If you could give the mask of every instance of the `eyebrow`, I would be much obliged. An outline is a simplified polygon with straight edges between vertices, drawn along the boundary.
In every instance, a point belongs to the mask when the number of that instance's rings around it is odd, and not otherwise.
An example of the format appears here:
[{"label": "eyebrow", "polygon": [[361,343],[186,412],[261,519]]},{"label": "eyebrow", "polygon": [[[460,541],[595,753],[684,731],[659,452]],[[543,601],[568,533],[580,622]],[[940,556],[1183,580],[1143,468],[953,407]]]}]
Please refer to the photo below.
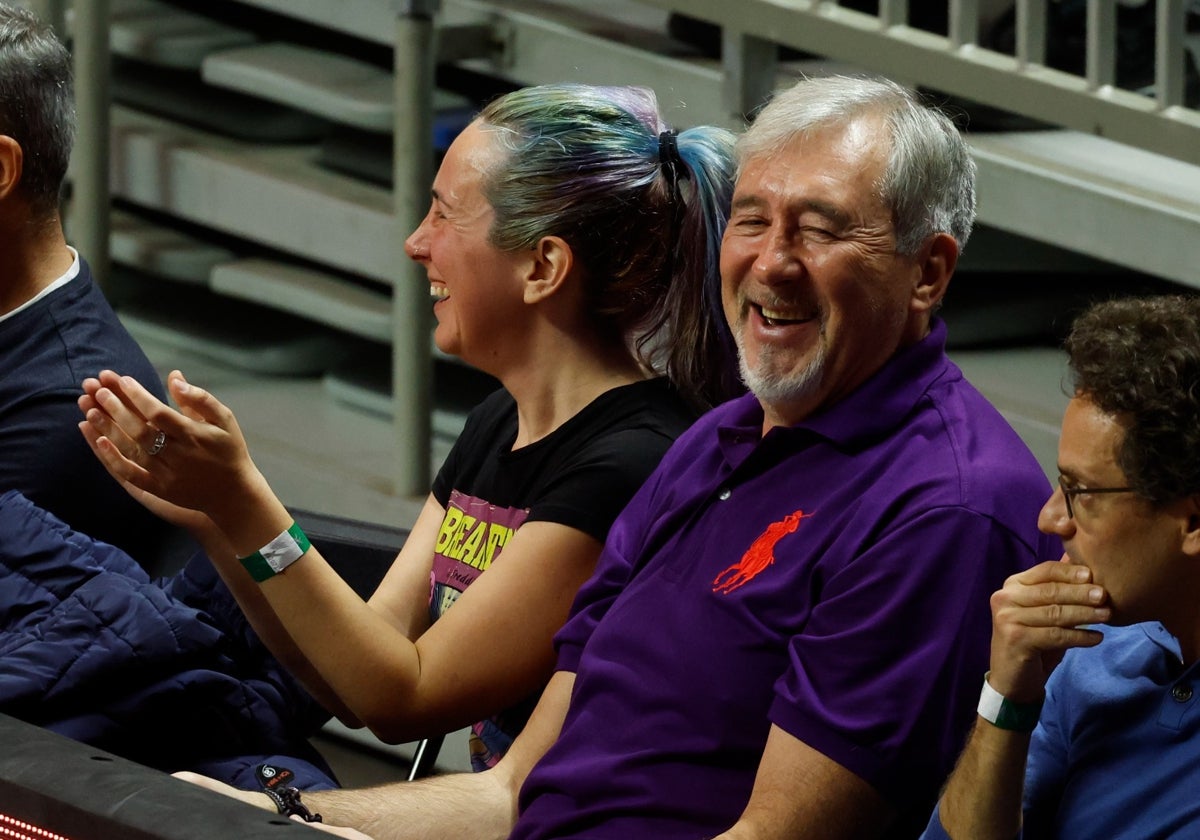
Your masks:
[{"label": "eyebrow", "polygon": [[430,190],[432,200],[443,205],[445,208],[451,208],[452,206],[438,191],[436,188]]},{"label": "eyebrow", "polygon": [[1103,485],[1107,481],[1112,482],[1109,480],[1089,479],[1076,472],[1056,464],[1056,468],[1060,476],[1067,481],[1069,485],[1078,487],[1085,490],[1089,486]]},{"label": "eyebrow", "polygon": [[[833,204],[817,199],[801,199],[787,205],[788,210],[798,216],[808,212],[813,212],[840,225],[847,225],[850,220],[849,214],[843,209]],[[731,207],[731,213],[746,210],[763,209],[767,203],[764,199],[756,195],[747,195],[734,198]]]}]

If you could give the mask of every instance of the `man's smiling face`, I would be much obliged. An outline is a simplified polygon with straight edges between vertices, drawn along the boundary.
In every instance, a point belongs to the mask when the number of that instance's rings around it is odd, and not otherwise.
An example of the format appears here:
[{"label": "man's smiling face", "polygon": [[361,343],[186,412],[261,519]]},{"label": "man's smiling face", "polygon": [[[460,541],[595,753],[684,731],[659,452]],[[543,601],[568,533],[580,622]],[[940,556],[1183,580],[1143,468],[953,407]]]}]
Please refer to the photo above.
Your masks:
[{"label": "man's smiling face", "polygon": [[876,371],[900,348],[911,331],[910,297],[921,270],[917,259],[896,254],[892,214],[878,193],[887,162],[887,130],[877,118],[863,117],[844,125],[817,130],[779,152],[746,161],[739,176],[720,256],[725,313],[738,345],[743,378],[765,407],[766,427],[792,424],[847,395]]}]

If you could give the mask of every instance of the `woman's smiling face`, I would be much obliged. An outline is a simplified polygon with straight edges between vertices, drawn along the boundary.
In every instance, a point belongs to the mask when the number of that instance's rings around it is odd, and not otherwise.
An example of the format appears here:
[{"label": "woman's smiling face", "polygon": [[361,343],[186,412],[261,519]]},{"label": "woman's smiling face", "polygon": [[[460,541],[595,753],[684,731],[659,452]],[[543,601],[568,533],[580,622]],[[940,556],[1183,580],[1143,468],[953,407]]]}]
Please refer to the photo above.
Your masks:
[{"label": "woman's smiling face", "polygon": [[504,153],[484,125],[477,120],[458,136],[447,151],[434,180],[430,210],[405,243],[406,254],[426,268],[437,324],[434,336],[437,347],[489,372],[501,347],[495,337],[511,325],[522,300],[519,256],[495,248],[488,239],[495,213],[483,192],[484,179],[493,166],[502,165]]}]

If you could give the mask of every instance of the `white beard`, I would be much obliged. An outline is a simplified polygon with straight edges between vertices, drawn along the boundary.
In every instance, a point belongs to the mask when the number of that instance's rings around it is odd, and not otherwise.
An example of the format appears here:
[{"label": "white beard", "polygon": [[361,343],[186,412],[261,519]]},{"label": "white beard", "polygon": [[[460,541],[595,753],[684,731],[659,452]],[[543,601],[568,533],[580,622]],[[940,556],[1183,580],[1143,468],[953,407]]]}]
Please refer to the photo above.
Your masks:
[{"label": "white beard", "polygon": [[739,366],[742,380],[764,406],[782,406],[806,399],[816,392],[822,381],[826,362],[824,345],[820,343],[815,357],[799,371],[781,370],[773,357],[777,355],[775,348],[760,348],[758,364],[754,369],[749,367],[739,339],[738,344]]}]

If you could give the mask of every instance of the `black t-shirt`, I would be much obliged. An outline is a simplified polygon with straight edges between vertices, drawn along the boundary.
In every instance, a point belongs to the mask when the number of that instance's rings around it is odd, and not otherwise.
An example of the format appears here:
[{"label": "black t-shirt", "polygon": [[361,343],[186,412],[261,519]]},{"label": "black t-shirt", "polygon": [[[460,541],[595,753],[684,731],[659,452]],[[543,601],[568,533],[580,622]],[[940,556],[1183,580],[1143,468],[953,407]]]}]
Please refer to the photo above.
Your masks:
[{"label": "black t-shirt", "polygon": [[503,389],[492,394],[471,412],[461,434],[434,481],[432,494],[444,508],[448,506],[452,489],[501,507],[529,510],[526,521],[550,521],[574,527],[603,542],[618,513],[647,478],[676,437],[696,419],[696,415],[665,379],[652,379],[618,387],[600,395],[551,434],[513,452],[511,448],[518,432],[515,400]]},{"label": "black t-shirt", "polygon": [[[496,561],[509,537],[526,521],[549,521],[575,528],[603,542],[613,521],[657,465],[677,436],[695,420],[695,413],[663,378],[621,386],[600,395],[551,434],[513,452],[518,427],[515,400],[503,389],[491,395],[472,411],[460,436],[433,483],[433,495],[446,510],[435,548],[430,613],[433,621],[451,607],[459,594]],[[479,770],[495,764],[523,727],[537,700],[537,694],[475,726],[471,741],[472,765]]]}]

